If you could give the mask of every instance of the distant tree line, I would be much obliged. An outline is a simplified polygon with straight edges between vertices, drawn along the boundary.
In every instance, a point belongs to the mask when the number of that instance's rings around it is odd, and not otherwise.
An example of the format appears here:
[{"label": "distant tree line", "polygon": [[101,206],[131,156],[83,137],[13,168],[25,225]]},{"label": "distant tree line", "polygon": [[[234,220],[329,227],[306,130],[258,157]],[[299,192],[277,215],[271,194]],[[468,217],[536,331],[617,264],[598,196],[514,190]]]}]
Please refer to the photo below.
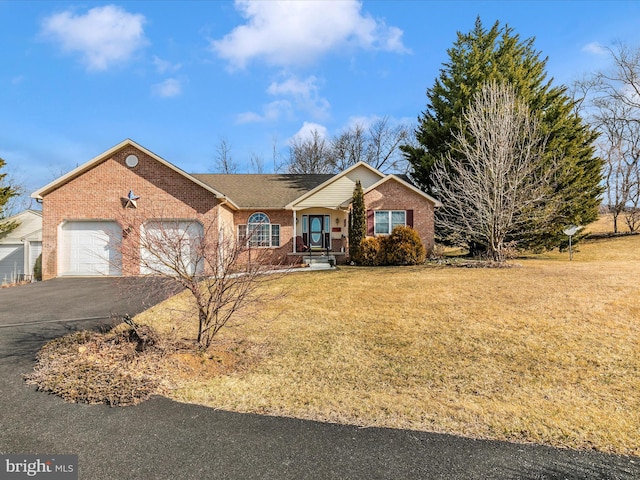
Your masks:
[{"label": "distant tree line", "polygon": [[399,147],[410,140],[410,128],[406,125],[393,125],[387,116],[374,121],[371,125],[367,126],[357,123],[344,131],[330,138],[326,138],[316,130],[312,131],[309,137],[294,136],[289,145],[289,158],[285,166],[287,173],[313,173],[318,174],[337,173],[361,161],[365,162],[383,172],[407,173],[408,164]]},{"label": "distant tree line", "polygon": [[604,166],[605,206],[607,211],[612,214],[614,234],[619,232],[619,220],[621,216],[631,232],[640,231],[640,49],[633,49],[621,43],[607,50],[613,66],[608,70],[596,72],[584,79],[575,82],[574,94],[577,110],[585,116],[599,135],[596,145],[597,152],[604,159]]}]

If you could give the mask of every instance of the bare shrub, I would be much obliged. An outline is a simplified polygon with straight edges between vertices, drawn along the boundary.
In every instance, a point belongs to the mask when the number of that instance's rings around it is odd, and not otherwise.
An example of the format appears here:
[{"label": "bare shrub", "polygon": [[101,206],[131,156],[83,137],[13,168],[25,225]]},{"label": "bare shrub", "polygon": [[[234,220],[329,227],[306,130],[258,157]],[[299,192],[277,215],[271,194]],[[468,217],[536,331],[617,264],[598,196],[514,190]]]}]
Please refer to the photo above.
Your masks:
[{"label": "bare shrub", "polygon": [[[184,312],[197,322],[197,334],[195,340],[201,348],[208,349],[215,336],[231,319],[262,303],[267,297],[262,287],[265,283],[286,273],[286,268],[278,270],[279,274],[274,276],[273,271],[282,265],[274,265],[274,257],[268,249],[250,248],[252,236],[257,233],[248,231],[241,240],[236,240],[233,232],[213,222],[206,223],[199,220],[176,221],[166,220],[132,222],[138,226],[130,229],[121,247],[122,258],[140,265],[140,274],[159,276],[166,280],[168,289],[172,284],[186,289],[191,295],[191,310]],[[276,294],[270,294],[268,299],[273,299]],[[157,214],[154,218],[167,218]]]}]

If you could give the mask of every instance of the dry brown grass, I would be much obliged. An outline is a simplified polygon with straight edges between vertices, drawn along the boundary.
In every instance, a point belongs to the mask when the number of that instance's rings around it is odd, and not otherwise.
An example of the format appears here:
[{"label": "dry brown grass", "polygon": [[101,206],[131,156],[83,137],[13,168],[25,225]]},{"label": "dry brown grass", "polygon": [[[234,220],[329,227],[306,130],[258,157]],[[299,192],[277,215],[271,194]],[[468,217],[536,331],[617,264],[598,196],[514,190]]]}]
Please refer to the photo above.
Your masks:
[{"label": "dry brown grass", "polygon": [[[539,443],[565,447],[640,455],[640,237],[634,236],[580,244],[571,263],[567,253],[550,253],[519,260],[520,269],[466,269],[426,266],[395,268],[342,268],[336,271],[295,273],[279,281],[292,289],[289,296],[264,308],[260,315],[220,332],[222,345],[260,345],[260,353],[238,370],[210,376],[181,376],[180,385],[168,393],[173,399],[231,410],[353,424],[446,432],[475,437]],[[166,313],[172,300],[137,317],[136,321],[185,330]]]},{"label": "dry brown grass", "polygon": [[[602,214],[596,222],[594,222],[586,227],[585,230],[588,233],[598,234],[607,233],[613,233],[613,214]],[[624,220],[624,216],[621,214],[618,218],[618,229],[620,233],[629,233],[629,230],[628,226]]]}]

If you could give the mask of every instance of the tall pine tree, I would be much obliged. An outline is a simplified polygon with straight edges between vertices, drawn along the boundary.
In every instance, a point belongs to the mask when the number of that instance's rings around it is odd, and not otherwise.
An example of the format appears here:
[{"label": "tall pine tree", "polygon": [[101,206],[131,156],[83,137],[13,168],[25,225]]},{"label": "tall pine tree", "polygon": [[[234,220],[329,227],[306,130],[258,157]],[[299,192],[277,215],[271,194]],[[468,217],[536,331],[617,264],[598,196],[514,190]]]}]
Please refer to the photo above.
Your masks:
[{"label": "tall pine tree", "polygon": [[363,189],[360,180],[357,180],[354,190],[350,215],[349,216],[349,255],[352,262],[360,263],[360,247],[361,241],[367,236],[367,221]]},{"label": "tall pine tree", "polygon": [[[0,174],[0,237],[14,230],[19,224],[15,222],[7,222],[5,220],[8,215],[7,209],[9,200],[18,195],[18,190],[9,185],[5,185],[6,174]],[[4,160],[0,157],[0,169],[4,168],[6,164]]]},{"label": "tall pine tree", "polygon": [[[487,31],[478,17],[474,29],[467,34],[459,33],[456,42],[448,51],[449,61],[443,65],[433,86],[427,90],[428,103],[426,109],[419,117],[419,125],[415,132],[418,145],[401,147],[411,165],[413,178],[427,191],[437,196],[432,187],[431,172],[437,159],[456,153],[451,148],[461,124],[464,129],[463,113],[469,106],[474,94],[490,81],[511,84],[520,99],[524,100],[533,115],[539,117],[547,143],[546,163],[557,162],[558,166],[553,198],[548,202],[552,213],[543,224],[523,226],[522,231],[512,237],[523,248],[550,248],[559,244],[564,240],[561,229],[570,224],[584,225],[596,219],[602,191],[601,184],[602,160],[595,156],[593,145],[596,135],[573,110],[573,104],[564,86],[554,88],[545,71],[547,58],[541,58],[539,52],[534,49],[534,38],[523,40],[508,26],[501,27],[498,21]],[[446,241],[448,232],[438,232],[441,239]]]}]

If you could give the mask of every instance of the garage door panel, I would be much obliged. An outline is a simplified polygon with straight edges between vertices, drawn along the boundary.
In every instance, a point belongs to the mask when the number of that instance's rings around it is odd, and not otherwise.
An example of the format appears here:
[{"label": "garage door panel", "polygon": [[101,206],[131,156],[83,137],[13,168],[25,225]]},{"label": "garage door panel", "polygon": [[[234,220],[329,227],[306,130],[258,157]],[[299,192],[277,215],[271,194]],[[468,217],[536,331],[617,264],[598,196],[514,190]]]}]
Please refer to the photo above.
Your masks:
[{"label": "garage door panel", "polygon": [[121,274],[121,259],[119,253],[119,247],[121,240],[121,230],[117,222],[105,221],[74,221],[63,224],[61,241],[62,257],[61,275],[105,275],[116,276]]},{"label": "garage door panel", "polygon": [[203,233],[203,226],[197,221],[180,221],[164,220],[162,221],[148,221],[143,225],[141,233],[141,273],[145,275],[154,274],[172,274],[176,273],[172,266],[179,263],[191,274],[204,272],[203,264],[201,259],[197,258],[197,252],[200,246]]},{"label": "garage door panel", "polygon": [[19,275],[23,273],[24,263],[24,245],[0,245],[0,283],[11,283],[15,282]]}]

